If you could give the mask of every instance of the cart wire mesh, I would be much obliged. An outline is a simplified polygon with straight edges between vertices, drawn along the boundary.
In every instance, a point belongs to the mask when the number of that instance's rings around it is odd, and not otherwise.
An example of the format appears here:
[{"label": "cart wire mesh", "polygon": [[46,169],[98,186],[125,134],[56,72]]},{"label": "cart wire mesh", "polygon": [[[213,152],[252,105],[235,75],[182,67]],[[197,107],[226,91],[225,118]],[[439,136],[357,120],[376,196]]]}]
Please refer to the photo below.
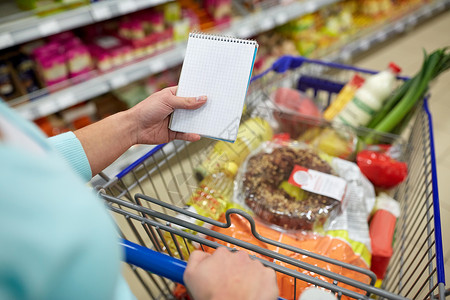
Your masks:
[{"label": "cart wire mesh", "polygon": [[[407,180],[396,189],[394,197],[401,204],[401,214],[397,221],[393,256],[381,288],[374,287],[376,276],[370,270],[268,239],[257,232],[252,216],[240,209],[231,209],[226,212],[224,220],[219,221],[199,215],[186,208],[187,200],[199,185],[194,170],[206,157],[215,143],[205,138],[195,143],[176,141],[157,146],[113,178],[104,177],[106,183],[100,187],[100,194],[114,215],[122,237],[143,246],[185,261],[194,248],[209,252],[218,247],[224,245],[232,249],[245,249],[251,256],[290,280],[291,290],[286,298],[295,300],[306,283],[321,287],[334,293],[338,298],[367,299],[374,297],[385,299],[445,299],[445,287],[438,191],[431,116],[425,99],[422,106],[416,109],[401,137],[387,134],[379,135],[379,141],[399,141],[406,140],[404,152],[409,171]],[[247,110],[243,117],[243,121],[252,114],[264,117],[275,109],[263,103],[262,99],[268,99],[277,86],[295,86],[314,97],[319,106],[326,107],[354,72],[373,74],[377,72],[343,65],[298,57],[287,57],[275,62],[272,68],[252,80],[247,99]],[[254,238],[264,244],[269,244],[287,251],[340,267],[364,280],[354,280],[355,276],[348,277],[267,249],[258,244],[237,239],[211,229],[212,227],[227,228],[232,226],[232,215],[239,215],[247,220]],[[177,285],[170,280],[130,265],[134,277],[139,289],[152,299],[173,299]],[[359,134],[364,135],[369,131],[358,127]],[[310,120],[316,124],[318,120]]]}]

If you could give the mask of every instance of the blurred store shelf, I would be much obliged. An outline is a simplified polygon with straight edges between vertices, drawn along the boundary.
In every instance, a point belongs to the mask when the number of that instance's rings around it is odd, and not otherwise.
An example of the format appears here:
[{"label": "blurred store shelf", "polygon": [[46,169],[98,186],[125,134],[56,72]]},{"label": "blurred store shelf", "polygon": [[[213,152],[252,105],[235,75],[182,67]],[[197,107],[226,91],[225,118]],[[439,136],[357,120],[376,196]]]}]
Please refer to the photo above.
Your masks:
[{"label": "blurred store shelf", "polygon": [[[91,79],[75,84],[70,84],[67,88],[48,94],[44,91],[38,91],[37,95],[30,97],[29,95],[10,101],[10,105],[14,106],[21,115],[30,120],[33,120],[54,113],[107,92],[181,64],[184,58],[186,42],[178,44],[174,47],[157,55],[141,60],[107,73],[101,75],[95,76]],[[309,1],[295,2],[284,5],[275,6],[240,18],[233,21],[230,27],[217,33],[227,35],[243,38],[248,38],[258,33],[266,31],[306,14],[316,11],[322,7],[334,3],[339,2],[339,0],[307,0]],[[29,98],[37,98],[39,98],[29,102]]]},{"label": "blurred store shelf", "polygon": [[172,1],[173,0],[129,0],[125,1],[117,0],[110,0],[97,2],[62,12],[43,17],[39,17],[32,12],[20,11],[14,2],[5,2],[0,4],[0,50],[6,48],[61,32],[130,13]]},{"label": "blurred store shelf", "polygon": [[326,56],[325,60],[332,61],[348,61],[359,54],[370,49],[376,45],[386,41],[389,39],[406,32],[422,22],[440,13],[445,10],[450,8],[450,0],[440,0],[431,2],[399,18],[394,17],[386,21],[372,29],[361,37],[344,45],[342,45],[334,52]]}]

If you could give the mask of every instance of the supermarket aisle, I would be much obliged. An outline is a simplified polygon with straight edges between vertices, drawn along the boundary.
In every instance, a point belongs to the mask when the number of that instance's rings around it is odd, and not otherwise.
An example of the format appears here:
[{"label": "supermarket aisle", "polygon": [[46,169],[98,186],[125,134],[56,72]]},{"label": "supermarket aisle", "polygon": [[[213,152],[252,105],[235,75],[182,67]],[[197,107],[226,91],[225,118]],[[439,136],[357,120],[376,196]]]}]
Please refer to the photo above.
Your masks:
[{"label": "supermarket aisle", "polygon": [[[404,35],[386,43],[377,48],[352,63],[359,66],[374,69],[379,69],[390,61],[394,61],[401,66],[405,75],[412,75],[419,69],[422,62],[422,48],[431,51],[441,47],[450,46],[450,36],[448,30],[450,27],[450,10],[433,19],[417,27],[412,31]],[[450,185],[447,183],[450,178],[450,156],[446,154],[450,153],[450,119],[449,115],[450,111],[450,71],[442,75],[432,85],[430,105],[433,117],[434,131],[437,161],[437,165],[439,189],[443,234],[443,242],[447,289],[450,282],[450,234],[447,229],[450,228]]]}]

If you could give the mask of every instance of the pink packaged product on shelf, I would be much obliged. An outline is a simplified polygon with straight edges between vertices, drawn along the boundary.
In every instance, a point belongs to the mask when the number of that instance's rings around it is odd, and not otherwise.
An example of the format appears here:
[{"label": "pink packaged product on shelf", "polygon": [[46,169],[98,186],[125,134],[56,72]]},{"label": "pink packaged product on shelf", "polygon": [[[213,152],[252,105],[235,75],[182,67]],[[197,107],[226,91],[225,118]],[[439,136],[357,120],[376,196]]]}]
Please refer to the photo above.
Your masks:
[{"label": "pink packaged product on shelf", "polygon": [[83,74],[87,73],[92,70],[91,56],[89,51],[87,47],[83,45],[79,45],[70,48],[66,52],[66,56],[69,72],[70,77],[76,77]]},{"label": "pink packaged product on shelf", "polygon": [[229,26],[231,24],[231,20],[232,20],[230,16],[226,16],[224,17],[219,19],[215,19],[214,22],[214,26],[218,28],[218,29],[222,29]]},{"label": "pink packaged product on shelf", "polygon": [[121,22],[119,25],[119,36],[125,39],[130,40],[137,40],[141,39],[145,37],[145,34],[144,27],[141,21],[137,20],[133,20],[131,21]]},{"label": "pink packaged product on shelf", "polygon": [[164,22],[164,17],[163,13],[159,12],[151,12],[147,17],[147,19],[150,25],[151,29],[151,31],[156,32],[161,32],[163,31],[165,27]]},{"label": "pink packaged product on shelf", "polygon": [[199,19],[197,15],[193,10],[189,9],[183,9],[182,12],[182,19],[185,20],[189,20],[190,31],[195,31],[200,29],[200,23]]},{"label": "pink packaged product on shelf", "polygon": [[60,55],[63,51],[60,44],[54,42],[50,42],[33,50],[32,55],[35,59],[40,58],[42,58],[47,56],[51,56]]},{"label": "pink packaged product on shelf", "polygon": [[[108,36],[103,36],[97,37],[94,41],[89,47],[92,54],[95,58],[98,68],[103,71],[110,68],[117,67],[135,59],[134,53],[130,43],[125,40],[115,36],[110,35]],[[102,60],[102,64],[98,63]]]},{"label": "pink packaged product on shelf", "polygon": [[121,22],[119,25],[118,32],[119,36],[126,39],[130,39],[131,35],[130,23],[128,22]]},{"label": "pink packaged product on shelf", "polygon": [[130,39],[134,40],[138,40],[143,38],[145,37],[145,33],[144,28],[141,21],[132,21],[129,26],[130,32]]},{"label": "pink packaged product on shelf", "polygon": [[47,39],[51,42],[62,43],[64,43],[77,37],[70,31],[66,31],[61,33],[59,33],[51,36]]},{"label": "pink packaged product on shelf", "polygon": [[174,28],[170,27],[168,28],[159,34],[159,39],[157,43],[157,51],[166,50],[172,46],[173,46],[174,37],[173,36],[173,29]]},{"label": "pink packaged product on shelf", "polygon": [[95,65],[96,65],[97,69],[103,72],[109,70],[113,67],[111,58],[109,54],[105,51],[97,47],[93,47],[92,45],[88,47]]},{"label": "pink packaged product on shelf", "polygon": [[134,52],[132,46],[126,45],[122,50],[123,60],[125,64],[130,62],[134,60],[135,59]]},{"label": "pink packaged product on shelf", "polygon": [[147,37],[144,39],[133,41],[131,41],[132,49],[132,54],[134,58],[135,59],[139,59],[147,55],[147,41],[148,37]]},{"label": "pink packaged product on shelf", "polygon": [[154,54],[156,51],[157,42],[158,42],[160,34],[156,33],[152,33],[144,38],[143,39],[131,41],[137,59],[138,58],[142,58],[142,57]]},{"label": "pink packaged product on shelf", "polygon": [[215,20],[220,20],[225,18],[227,19],[231,17],[231,0],[205,0],[204,5],[207,11],[211,17]]},{"label": "pink packaged product on shelf", "polygon": [[37,64],[41,70],[42,76],[47,86],[50,86],[61,82],[67,80],[68,76],[68,73],[65,56],[60,54],[56,55],[36,57]]}]

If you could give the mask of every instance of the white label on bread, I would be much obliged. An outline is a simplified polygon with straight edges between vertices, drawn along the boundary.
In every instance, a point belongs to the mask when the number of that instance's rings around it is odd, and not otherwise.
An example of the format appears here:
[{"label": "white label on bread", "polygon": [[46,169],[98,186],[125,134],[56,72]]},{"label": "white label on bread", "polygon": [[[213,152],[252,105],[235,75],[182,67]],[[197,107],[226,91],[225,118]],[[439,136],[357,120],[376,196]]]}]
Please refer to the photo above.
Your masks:
[{"label": "white label on bread", "polygon": [[343,179],[339,177],[321,172],[305,168],[296,164],[293,170],[288,181],[291,184],[297,186],[306,191],[325,196],[341,201],[344,197],[347,185],[347,182]]}]

